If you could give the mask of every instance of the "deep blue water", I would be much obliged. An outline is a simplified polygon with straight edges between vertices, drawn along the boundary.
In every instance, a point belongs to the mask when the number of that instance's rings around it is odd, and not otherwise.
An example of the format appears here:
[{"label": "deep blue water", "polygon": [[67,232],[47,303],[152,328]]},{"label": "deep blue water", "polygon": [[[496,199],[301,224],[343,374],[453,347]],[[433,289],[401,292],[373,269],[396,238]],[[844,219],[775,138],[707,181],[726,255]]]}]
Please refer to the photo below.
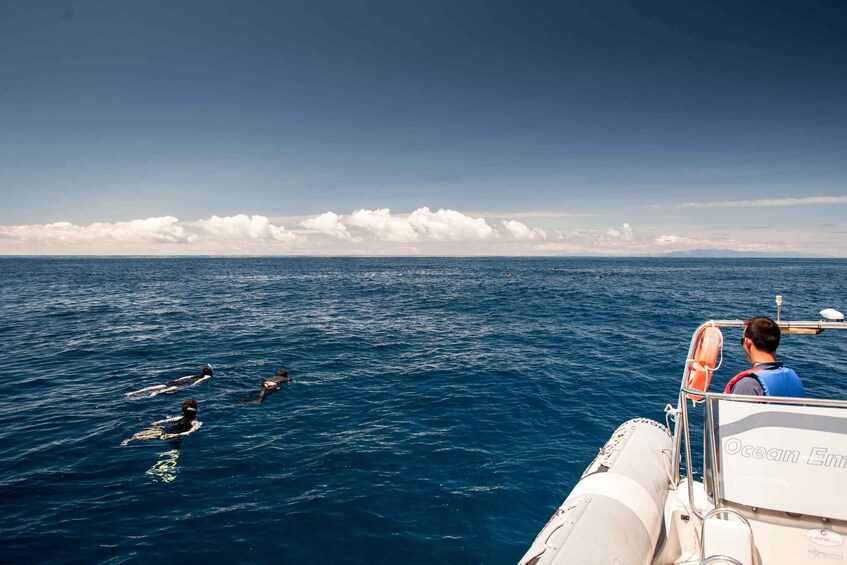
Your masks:
[{"label": "deep blue water", "polygon": [[[691,333],[705,319],[774,314],[773,295],[785,294],[784,317],[815,320],[823,307],[845,308],[846,260],[314,258],[132,258],[0,258],[0,562],[107,563],[139,562],[512,563],[517,561],[613,430],[628,417],[663,419],[663,406],[675,399]],[[846,352],[842,339],[825,333],[815,338],[785,337],[780,352],[802,374],[810,396],[844,395],[844,382],[831,380]],[[154,420],[177,414],[180,402],[191,395],[200,402],[201,429],[181,442],[175,467],[164,473],[148,472],[174,448],[163,440],[119,444]],[[194,388],[152,398],[127,399],[124,393],[198,371],[208,361],[216,376]],[[256,407],[237,402],[281,366],[295,379]],[[729,336],[724,367],[714,379],[719,385],[744,366],[734,334]]]}]

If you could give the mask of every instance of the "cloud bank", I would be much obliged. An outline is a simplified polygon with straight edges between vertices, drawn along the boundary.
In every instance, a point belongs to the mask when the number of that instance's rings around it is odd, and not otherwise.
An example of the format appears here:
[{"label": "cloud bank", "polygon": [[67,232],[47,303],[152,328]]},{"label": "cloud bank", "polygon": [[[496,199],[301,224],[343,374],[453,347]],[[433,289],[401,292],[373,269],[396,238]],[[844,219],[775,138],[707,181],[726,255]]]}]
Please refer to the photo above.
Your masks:
[{"label": "cloud bank", "polygon": [[454,210],[422,207],[408,213],[394,214],[388,208],[358,209],[346,215],[329,211],[312,217],[300,218],[288,226],[262,215],[239,214],[186,221],[167,216],[108,223],[100,222],[84,225],[62,222],[34,225],[0,226],[0,254],[36,254],[243,255],[649,255],[691,249],[725,249],[744,251],[808,252],[847,256],[847,249],[836,229],[829,237],[801,231],[774,230],[762,234],[739,226],[720,231],[687,229],[679,233],[666,230],[636,229],[629,223],[574,229],[533,226],[514,219],[491,219]]},{"label": "cloud bank", "polygon": [[68,222],[58,222],[40,225],[0,226],[0,233],[10,239],[39,243],[75,245],[118,244],[145,244],[149,243],[164,244],[190,243],[193,239],[175,217],[166,216],[112,223],[95,223],[85,226],[74,225]]}]

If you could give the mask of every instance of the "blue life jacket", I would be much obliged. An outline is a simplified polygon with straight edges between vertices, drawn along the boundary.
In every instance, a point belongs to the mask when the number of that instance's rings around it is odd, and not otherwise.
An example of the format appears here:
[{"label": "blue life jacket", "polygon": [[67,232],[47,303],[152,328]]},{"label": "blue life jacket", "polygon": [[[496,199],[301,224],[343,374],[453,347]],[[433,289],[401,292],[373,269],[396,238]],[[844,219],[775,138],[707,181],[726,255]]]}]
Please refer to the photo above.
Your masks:
[{"label": "blue life jacket", "polygon": [[803,384],[795,371],[780,364],[777,367],[772,366],[764,369],[756,369],[752,374],[761,384],[766,396],[793,397],[804,397],[805,395]]}]

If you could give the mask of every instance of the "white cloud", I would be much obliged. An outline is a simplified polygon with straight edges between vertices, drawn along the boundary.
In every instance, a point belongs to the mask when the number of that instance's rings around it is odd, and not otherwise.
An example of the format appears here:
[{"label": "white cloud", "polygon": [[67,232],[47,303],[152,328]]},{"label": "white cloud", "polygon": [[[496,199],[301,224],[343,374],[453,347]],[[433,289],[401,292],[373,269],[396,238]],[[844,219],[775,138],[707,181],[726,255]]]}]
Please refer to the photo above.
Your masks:
[{"label": "white cloud", "polygon": [[416,209],[408,218],[410,225],[425,238],[433,240],[458,241],[463,240],[482,240],[491,238],[495,236],[495,232],[486,222],[483,218],[473,218],[457,211],[446,209],[440,209],[436,212],[432,213],[428,207]]},{"label": "white cloud", "polygon": [[829,205],[847,204],[847,196],[820,196],[816,197],[790,198],[746,200],[726,201],[704,202],[689,202],[672,205],[661,205],[653,207],[662,207],[691,209],[714,208],[738,208],[761,207],[775,207],[796,206],[830,204]]},{"label": "white cloud", "polygon": [[531,240],[532,239],[545,239],[549,236],[544,230],[537,228],[530,228],[521,222],[519,222],[514,220],[502,221],[502,225],[505,235],[517,239]]},{"label": "white cloud", "polygon": [[675,235],[667,234],[663,234],[655,238],[655,243],[658,245],[663,246],[676,244],[684,240],[684,238]]},{"label": "white cloud", "polygon": [[230,241],[271,241],[290,242],[296,240],[297,236],[287,231],[284,227],[271,224],[267,217],[258,215],[250,216],[243,214],[233,216],[221,217],[213,215],[209,220],[199,220],[193,224],[219,240]]},{"label": "white cloud", "polygon": [[656,236],[653,240],[654,244],[660,247],[662,252],[666,252],[669,248],[675,250],[712,249],[725,249],[740,252],[779,252],[790,251],[791,247],[785,242],[776,241],[764,242],[749,241],[749,236],[746,241],[740,241],[727,233],[712,234],[706,231],[693,230],[690,235],[682,236],[667,233]]},{"label": "white cloud", "polygon": [[621,255],[634,254],[650,254],[650,244],[644,240],[636,238],[630,224],[624,223],[621,228],[558,230],[548,230],[546,242],[534,244],[534,249],[542,253],[559,253],[592,255],[599,254]]},{"label": "white cloud", "polygon": [[611,227],[605,232],[610,236],[615,239],[620,239],[624,241],[632,241],[633,237],[633,232],[631,227],[628,223],[624,223],[621,230],[616,229]]},{"label": "white cloud", "polygon": [[418,234],[410,224],[404,219],[392,217],[390,210],[386,208],[383,209],[371,210],[362,209],[354,211],[350,218],[351,225],[367,230],[382,240],[397,242],[410,242],[418,239]]},{"label": "white cloud", "polygon": [[178,222],[178,218],[166,216],[111,223],[93,223],[85,226],[75,225],[69,222],[57,222],[49,224],[12,226],[0,226],[0,233],[10,238],[41,243],[73,245],[175,243],[190,243],[193,239]]},{"label": "white cloud", "polygon": [[474,218],[453,210],[441,209],[434,213],[424,206],[404,217],[393,216],[389,209],[367,210],[363,209],[357,210],[350,216],[349,224],[367,230],[381,240],[395,242],[408,242],[424,240],[435,241],[454,241],[483,240],[495,237],[497,233],[481,218]]},{"label": "white cloud", "polygon": [[342,240],[353,241],[360,241],[360,238],[356,238],[350,234],[347,228],[341,221],[341,216],[330,211],[319,216],[308,219],[299,224],[305,228],[327,234]]}]

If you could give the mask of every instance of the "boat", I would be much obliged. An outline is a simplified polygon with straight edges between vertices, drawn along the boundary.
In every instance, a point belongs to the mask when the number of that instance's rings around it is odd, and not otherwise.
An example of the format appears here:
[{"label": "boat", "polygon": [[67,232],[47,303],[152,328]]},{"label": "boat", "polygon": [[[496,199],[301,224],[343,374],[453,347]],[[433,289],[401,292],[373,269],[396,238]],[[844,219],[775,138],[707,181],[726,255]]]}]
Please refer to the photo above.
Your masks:
[{"label": "boat", "polygon": [[[786,397],[729,395],[707,389],[713,372],[720,366],[703,338],[721,335],[718,351],[722,352],[724,331],[743,328],[744,320],[709,320],[695,329],[684,365],[677,404],[665,406],[666,422],[640,418],[625,422],[614,432],[518,563],[522,565],[653,565],[688,564],[791,565],[847,562],[847,400]],[[835,330],[847,330],[842,313],[832,309],[823,310],[819,321],[783,321],[780,315],[781,296],[777,296],[777,322],[782,333],[814,335]],[[702,462],[702,472],[697,472],[694,461]],[[704,438],[692,443],[692,435]]]}]

